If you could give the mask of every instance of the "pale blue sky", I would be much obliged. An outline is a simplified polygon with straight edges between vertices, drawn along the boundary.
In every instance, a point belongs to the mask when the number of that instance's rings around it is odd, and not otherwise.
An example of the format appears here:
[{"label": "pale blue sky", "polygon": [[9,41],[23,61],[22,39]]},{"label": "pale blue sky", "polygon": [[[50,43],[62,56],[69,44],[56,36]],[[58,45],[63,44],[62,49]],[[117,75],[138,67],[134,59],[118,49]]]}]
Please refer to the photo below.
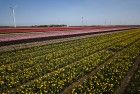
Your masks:
[{"label": "pale blue sky", "polygon": [[75,25],[79,25],[83,24],[81,22],[82,15],[84,18],[84,24],[87,25],[102,25],[106,23],[107,24],[128,24],[126,25],[134,24],[139,24],[140,26],[140,0],[0,0],[0,25],[12,25],[12,13],[9,7],[13,5],[17,5],[17,8],[15,9],[16,15],[16,24],[19,25],[30,25],[49,24],[60,24]]}]

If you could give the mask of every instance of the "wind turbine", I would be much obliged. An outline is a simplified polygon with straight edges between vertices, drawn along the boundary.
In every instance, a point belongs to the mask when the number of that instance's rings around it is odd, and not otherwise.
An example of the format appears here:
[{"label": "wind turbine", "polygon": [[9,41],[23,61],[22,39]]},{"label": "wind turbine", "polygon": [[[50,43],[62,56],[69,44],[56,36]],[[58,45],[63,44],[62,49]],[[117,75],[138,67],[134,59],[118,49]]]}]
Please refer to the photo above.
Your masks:
[{"label": "wind turbine", "polygon": [[84,19],[82,15],[81,23],[82,21],[82,26],[84,26]]},{"label": "wind turbine", "polygon": [[16,23],[15,14],[15,10],[16,6],[12,6],[14,7],[10,7],[10,8],[12,12],[13,22],[15,29],[16,27]]}]

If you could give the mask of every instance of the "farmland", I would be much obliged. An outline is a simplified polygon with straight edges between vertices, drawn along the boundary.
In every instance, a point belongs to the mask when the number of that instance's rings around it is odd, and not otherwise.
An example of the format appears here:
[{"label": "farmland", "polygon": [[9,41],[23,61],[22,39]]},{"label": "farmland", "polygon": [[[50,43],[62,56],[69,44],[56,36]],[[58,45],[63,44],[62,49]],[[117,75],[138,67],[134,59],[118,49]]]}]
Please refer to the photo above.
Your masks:
[{"label": "farmland", "polygon": [[[36,93],[59,94],[108,94],[116,93],[117,94],[118,90],[126,77],[131,71],[135,65],[136,61],[140,54],[140,29],[132,29],[128,30],[125,30],[121,32],[109,34],[106,34],[98,36],[90,37],[74,40],[46,45],[32,47],[28,48],[20,49],[16,49],[12,51],[0,52],[0,93],[14,93],[23,94],[28,93],[32,94]],[[139,64],[135,72],[133,73],[132,78],[126,87],[123,93],[129,92],[131,94],[140,93],[140,69]]]},{"label": "farmland", "polygon": [[51,27],[45,28],[0,28],[0,46],[2,46],[12,44],[23,43],[39,41],[46,40],[55,39],[71,37],[85,35],[101,33],[105,33],[110,32],[129,29],[132,27],[126,26],[96,26],[94,27],[57,27],[49,28]]},{"label": "farmland", "polygon": [[86,26],[88,27],[81,26],[77,27],[79,26],[75,27],[28,27],[22,28],[24,27],[16,28],[0,28],[0,33],[23,33],[27,32],[25,33],[30,32],[41,32],[56,31],[70,31],[81,30],[85,30],[83,31],[88,30],[101,29],[105,29],[120,28],[129,28],[129,26]]}]

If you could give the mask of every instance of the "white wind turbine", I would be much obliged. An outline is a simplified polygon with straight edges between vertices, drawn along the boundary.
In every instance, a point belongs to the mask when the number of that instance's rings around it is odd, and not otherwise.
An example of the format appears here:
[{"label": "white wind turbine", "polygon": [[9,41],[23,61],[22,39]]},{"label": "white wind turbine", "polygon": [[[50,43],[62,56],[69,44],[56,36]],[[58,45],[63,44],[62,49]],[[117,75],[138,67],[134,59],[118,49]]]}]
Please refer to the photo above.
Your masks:
[{"label": "white wind turbine", "polygon": [[10,7],[10,8],[12,12],[13,22],[15,29],[16,27],[16,21],[15,14],[15,10],[16,6],[14,6]]},{"label": "white wind turbine", "polygon": [[82,25],[83,27],[84,25],[84,19],[83,15],[81,19]]}]

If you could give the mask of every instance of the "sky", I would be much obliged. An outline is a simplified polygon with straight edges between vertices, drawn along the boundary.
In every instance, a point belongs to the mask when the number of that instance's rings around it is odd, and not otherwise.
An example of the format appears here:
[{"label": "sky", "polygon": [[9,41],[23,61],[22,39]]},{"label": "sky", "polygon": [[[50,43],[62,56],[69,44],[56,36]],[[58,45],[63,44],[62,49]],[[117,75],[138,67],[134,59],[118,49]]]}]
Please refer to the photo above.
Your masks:
[{"label": "sky", "polygon": [[[77,25],[123,25],[121,24],[128,25],[140,25],[140,0],[0,0],[0,26],[11,26],[13,25],[12,12],[10,8],[8,7],[15,6],[16,6],[15,10],[16,24],[20,26],[40,25],[57,24]],[[82,16],[83,18],[83,23],[82,20]]]}]

